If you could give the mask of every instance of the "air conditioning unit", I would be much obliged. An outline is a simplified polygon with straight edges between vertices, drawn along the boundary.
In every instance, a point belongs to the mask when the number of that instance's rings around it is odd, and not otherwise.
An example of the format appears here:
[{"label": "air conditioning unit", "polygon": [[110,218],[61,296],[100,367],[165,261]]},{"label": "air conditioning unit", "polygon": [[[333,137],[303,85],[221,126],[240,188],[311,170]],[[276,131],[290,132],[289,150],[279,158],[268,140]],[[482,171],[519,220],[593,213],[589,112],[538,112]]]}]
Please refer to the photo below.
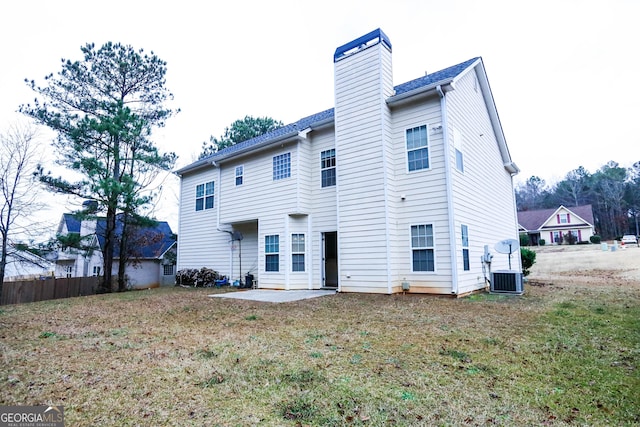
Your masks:
[{"label": "air conditioning unit", "polygon": [[506,270],[502,271],[495,271],[491,273],[490,293],[508,293],[520,295],[523,293],[523,277],[522,273],[515,271]]}]

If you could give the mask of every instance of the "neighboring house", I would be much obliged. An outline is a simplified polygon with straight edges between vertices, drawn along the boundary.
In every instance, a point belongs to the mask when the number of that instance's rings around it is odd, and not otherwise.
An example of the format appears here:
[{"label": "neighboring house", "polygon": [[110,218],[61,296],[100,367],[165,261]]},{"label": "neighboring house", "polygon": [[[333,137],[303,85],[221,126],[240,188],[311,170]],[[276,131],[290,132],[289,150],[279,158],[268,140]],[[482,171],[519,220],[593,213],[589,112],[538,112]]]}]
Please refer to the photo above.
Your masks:
[{"label": "neighboring house", "polygon": [[531,245],[539,245],[540,239],[544,239],[547,244],[559,244],[563,242],[564,237],[567,233],[571,233],[574,237],[576,242],[589,242],[592,235],[594,235],[594,222],[592,205],[585,205],[568,208],[562,205],[555,209],[548,209],[518,212],[518,220],[520,232],[525,233],[529,235]]},{"label": "neighboring house", "polygon": [[[511,160],[481,58],[476,58],[394,87],[392,79],[391,42],[382,31],[376,30],[338,48],[334,56],[335,84],[335,107],[304,118],[266,134],[231,146],[176,171],[181,178],[178,269],[210,267],[235,280],[251,272],[261,288],[284,289],[309,289],[334,288],[341,292],[397,293],[408,284],[411,292],[458,295],[485,288],[482,260],[485,244],[492,248],[497,241],[518,236],[512,178],[519,170]],[[496,254],[492,268],[508,268],[508,256]],[[521,270],[518,256],[513,269]]]},{"label": "neighboring house", "polygon": [[7,252],[7,259],[5,267],[4,281],[8,282],[11,281],[44,277],[52,277],[55,269],[55,264],[32,253],[27,251],[17,249],[13,245],[9,245]]},{"label": "neighboring house", "polygon": [[[137,228],[130,238],[130,247],[134,248],[130,256],[130,261],[125,268],[129,287],[137,289],[149,288],[164,285],[174,285],[175,279],[176,238],[167,222],[157,222],[154,227]],[[102,249],[105,243],[104,234],[106,223],[105,218],[79,220],[74,214],[64,214],[57,230],[57,235],[66,235],[75,234],[82,239],[82,244],[89,250],[70,247],[59,249],[56,258],[56,277],[76,277],[99,276],[103,275],[103,266]],[[114,251],[114,263],[111,274],[117,275],[120,255],[119,246],[117,242]],[[122,234],[122,221],[118,215],[116,231],[116,237],[119,241]]]}]

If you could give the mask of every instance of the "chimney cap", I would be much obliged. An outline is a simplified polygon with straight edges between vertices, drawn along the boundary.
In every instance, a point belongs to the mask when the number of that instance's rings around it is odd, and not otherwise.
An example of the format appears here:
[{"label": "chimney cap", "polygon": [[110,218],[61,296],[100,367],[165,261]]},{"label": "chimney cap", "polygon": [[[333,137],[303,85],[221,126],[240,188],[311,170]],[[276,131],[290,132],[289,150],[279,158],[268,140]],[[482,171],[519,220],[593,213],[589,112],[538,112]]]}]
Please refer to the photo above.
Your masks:
[{"label": "chimney cap", "polygon": [[347,56],[351,55],[378,43],[385,44],[390,52],[393,48],[387,35],[379,28],[337,48],[334,55],[334,62],[337,62]]}]

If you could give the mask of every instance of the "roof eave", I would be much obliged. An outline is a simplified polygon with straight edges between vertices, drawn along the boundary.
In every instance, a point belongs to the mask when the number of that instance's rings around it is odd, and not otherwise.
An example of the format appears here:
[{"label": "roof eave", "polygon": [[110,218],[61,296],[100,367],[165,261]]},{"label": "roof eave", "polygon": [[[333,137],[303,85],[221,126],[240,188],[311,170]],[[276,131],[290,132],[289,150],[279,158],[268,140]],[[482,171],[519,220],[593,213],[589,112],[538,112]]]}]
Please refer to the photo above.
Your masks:
[{"label": "roof eave", "polygon": [[473,66],[478,74],[478,78],[482,91],[487,109],[503,160],[505,168],[508,172],[514,175],[520,172],[520,170],[512,160],[510,154],[497,110],[484,65],[482,61],[478,60]]},{"label": "roof eave", "polygon": [[324,128],[334,123],[334,118],[330,117],[319,121],[301,130],[296,129],[273,139],[268,139],[259,143],[248,146],[244,148],[232,151],[223,155],[215,154],[203,159],[175,171],[174,173],[179,176],[210,166],[217,166],[217,163],[243,155],[249,152],[256,152],[274,145],[290,142],[292,142],[301,137],[299,133],[306,130],[311,131]]},{"label": "roof eave", "polygon": [[448,92],[455,89],[452,78],[448,78],[437,82],[408,91],[398,95],[393,95],[387,98],[386,102],[388,106],[393,107],[407,103],[416,99],[437,94],[437,87],[441,86],[444,92]]},{"label": "roof eave", "polygon": [[207,157],[207,158],[199,160],[191,164],[172,172],[176,175],[180,177],[184,174],[191,172],[210,166],[214,165],[215,163],[211,157]]}]

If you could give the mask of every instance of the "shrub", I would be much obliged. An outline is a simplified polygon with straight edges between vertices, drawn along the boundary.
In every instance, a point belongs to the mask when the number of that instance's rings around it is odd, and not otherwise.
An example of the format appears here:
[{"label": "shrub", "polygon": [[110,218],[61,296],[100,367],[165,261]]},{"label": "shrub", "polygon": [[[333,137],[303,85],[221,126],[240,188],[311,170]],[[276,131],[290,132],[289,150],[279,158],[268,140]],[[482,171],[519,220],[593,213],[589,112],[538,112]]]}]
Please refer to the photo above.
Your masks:
[{"label": "shrub", "polygon": [[176,272],[175,279],[177,285],[185,285],[190,286],[195,284],[197,280],[198,273],[198,269],[181,269]]},{"label": "shrub", "polygon": [[176,277],[175,281],[176,285],[197,286],[212,286],[219,277],[219,275],[217,271],[204,267],[200,269],[182,269],[176,272]]},{"label": "shrub", "polygon": [[570,245],[574,245],[575,244],[577,240],[576,236],[572,233],[571,232],[567,232],[563,237],[565,242]]},{"label": "shrub", "polygon": [[528,234],[526,233],[521,233],[520,232],[519,237],[520,246],[529,246],[530,244],[530,238]]},{"label": "shrub", "polygon": [[596,244],[600,244],[601,242],[601,237],[598,235],[592,235],[590,238],[590,242]]},{"label": "shrub", "polygon": [[546,244],[546,240],[541,238],[540,240],[539,238],[539,244],[540,246],[544,246]]},{"label": "shrub", "polygon": [[209,286],[214,284],[219,277],[218,272],[214,270],[204,267],[199,270],[197,281],[197,285],[205,286]]},{"label": "shrub", "polygon": [[523,268],[523,275],[527,277],[530,273],[530,269],[535,263],[536,256],[536,252],[526,248],[520,248],[522,268]]}]

